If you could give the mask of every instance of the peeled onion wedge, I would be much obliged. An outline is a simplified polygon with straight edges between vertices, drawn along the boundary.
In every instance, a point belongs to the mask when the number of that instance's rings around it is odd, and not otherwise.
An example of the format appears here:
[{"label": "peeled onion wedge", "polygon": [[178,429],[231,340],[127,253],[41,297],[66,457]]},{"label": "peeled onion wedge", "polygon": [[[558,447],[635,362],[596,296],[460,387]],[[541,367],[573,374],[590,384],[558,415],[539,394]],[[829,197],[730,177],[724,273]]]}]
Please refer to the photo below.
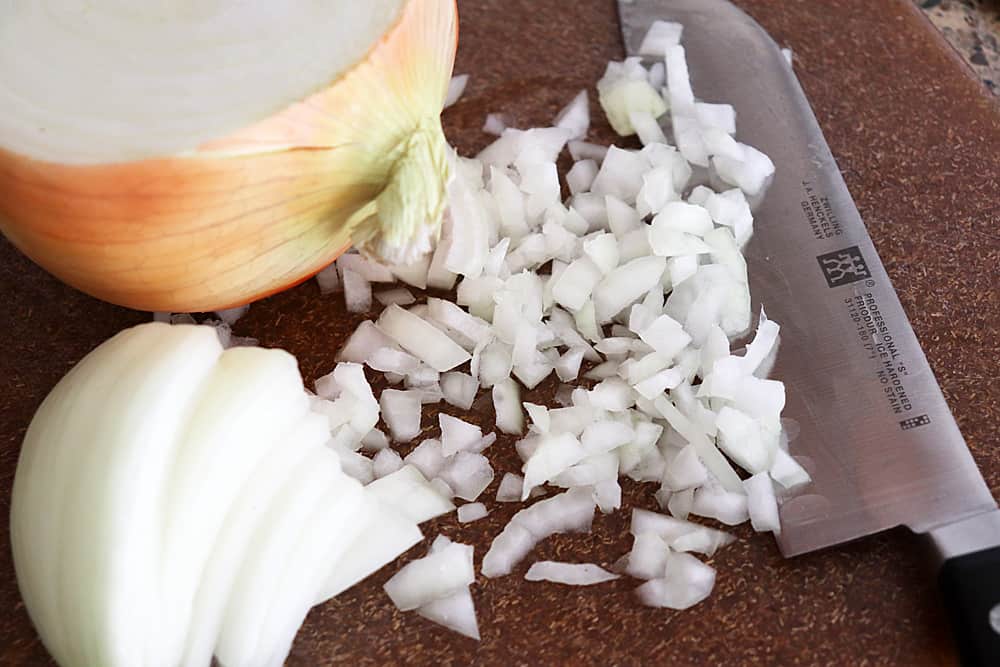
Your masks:
[{"label": "peeled onion wedge", "polygon": [[[91,352],[58,383],[38,410],[26,433],[14,481],[11,510],[11,541],[17,579],[25,606],[47,649],[61,666],[209,665],[213,654],[226,666],[281,664],[309,608],[354,584],[419,541],[422,534],[399,492],[391,503],[383,492],[364,487],[343,471],[336,451],[327,445],[330,433],[326,417],[311,410],[294,358],[284,351],[245,347],[223,350],[213,327],[149,323],[123,331]],[[426,517],[451,508],[443,499]]]},{"label": "peeled onion wedge", "polygon": [[112,0],[83,3],[5,3],[0,6],[0,229],[19,249],[62,280],[97,297],[131,307],[155,311],[208,311],[243,304],[294,284],[318,272],[353,243],[375,256],[400,264],[430,250],[445,204],[445,187],[450,171],[439,117],[450,79],[458,33],[455,0],[372,0],[368,2],[188,2],[124,3]]}]

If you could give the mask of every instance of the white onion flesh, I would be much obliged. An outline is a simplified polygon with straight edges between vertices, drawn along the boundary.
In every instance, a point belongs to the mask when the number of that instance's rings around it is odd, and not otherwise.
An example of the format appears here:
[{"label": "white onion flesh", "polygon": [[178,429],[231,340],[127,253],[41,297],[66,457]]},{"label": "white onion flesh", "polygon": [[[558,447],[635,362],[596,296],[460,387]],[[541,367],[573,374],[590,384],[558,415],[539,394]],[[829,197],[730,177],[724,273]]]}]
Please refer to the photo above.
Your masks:
[{"label": "white onion flesh", "polygon": [[595,564],[589,563],[566,563],[551,561],[539,561],[532,564],[525,575],[525,579],[529,581],[546,581],[575,586],[588,586],[618,579],[619,575],[607,571]]},{"label": "white onion flesh", "polygon": [[485,504],[478,502],[473,503],[467,503],[460,506],[457,511],[457,518],[460,523],[469,523],[485,517],[489,514]]},{"label": "white onion flesh", "polygon": [[443,413],[439,417],[439,426],[441,433],[442,453],[448,457],[460,451],[469,451],[482,441],[483,435],[480,427]]},{"label": "white onion flesh", "polygon": [[393,440],[399,442],[408,442],[420,434],[421,402],[421,396],[419,392],[412,390],[405,391],[390,389],[386,389],[381,394],[379,401],[383,418],[388,426]]},{"label": "white onion flesh", "polygon": [[436,600],[449,597],[472,584],[475,579],[473,564],[473,546],[451,543],[438,550],[430,553],[425,557],[412,561],[402,568],[385,583],[384,588],[395,606],[402,611],[410,611]]},{"label": "white onion flesh", "polygon": [[469,79],[469,74],[462,74],[451,77],[444,102],[444,108],[452,106],[460,99],[465,89]]},{"label": "white onion flesh", "polygon": [[687,553],[674,553],[669,556],[665,577],[650,580],[636,590],[641,602],[647,606],[662,607],[679,610],[688,609],[708,597],[714,587],[715,581],[715,570]]},{"label": "white onion flesh", "polygon": [[753,529],[759,532],[769,531],[778,534],[780,530],[780,523],[777,503],[772,481],[770,475],[766,472],[761,472],[743,481],[747,494],[748,511]]},{"label": "white onion flesh", "polygon": [[595,505],[588,489],[572,489],[553,497],[539,501],[527,509],[519,511],[495,539],[483,559],[481,571],[484,576],[495,577],[509,574],[515,565],[528,554],[537,542],[555,533],[571,531],[578,532],[589,532]]},{"label": "white onion flesh", "polygon": [[498,488],[496,499],[497,502],[517,502],[521,501],[521,496],[524,483],[523,477],[514,473],[505,473]]}]

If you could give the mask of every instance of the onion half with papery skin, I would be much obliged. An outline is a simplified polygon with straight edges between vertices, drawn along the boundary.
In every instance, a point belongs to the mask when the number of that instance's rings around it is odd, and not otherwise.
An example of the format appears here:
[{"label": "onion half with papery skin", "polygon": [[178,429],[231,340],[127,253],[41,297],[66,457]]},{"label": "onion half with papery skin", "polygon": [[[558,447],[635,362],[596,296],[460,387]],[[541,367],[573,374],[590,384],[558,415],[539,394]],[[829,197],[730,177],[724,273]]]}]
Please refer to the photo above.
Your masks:
[{"label": "onion half with papery skin", "polygon": [[[4,3],[0,18],[0,230],[29,257],[66,282],[97,297],[130,307],[158,311],[206,311],[242,304],[280,290],[317,273],[353,242],[370,254],[401,262],[429,250],[438,230],[450,171],[439,117],[451,75],[457,36],[455,0],[383,0],[371,3],[280,3],[214,1],[201,4],[160,2],[141,8],[110,0],[94,3]],[[346,43],[340,50],[323,47],[323,34],[289,35],[283,24],[308,11]],[[145,30],[148,44],[134,44],[138,30]],[[294,19],[296,30],[307,31],[308,19]],[[77,106],[70,94],[85,85]],[[214,30],[233,42],[220,46]],[[324,58],[331,63],[326,71],[314,61]]]}]

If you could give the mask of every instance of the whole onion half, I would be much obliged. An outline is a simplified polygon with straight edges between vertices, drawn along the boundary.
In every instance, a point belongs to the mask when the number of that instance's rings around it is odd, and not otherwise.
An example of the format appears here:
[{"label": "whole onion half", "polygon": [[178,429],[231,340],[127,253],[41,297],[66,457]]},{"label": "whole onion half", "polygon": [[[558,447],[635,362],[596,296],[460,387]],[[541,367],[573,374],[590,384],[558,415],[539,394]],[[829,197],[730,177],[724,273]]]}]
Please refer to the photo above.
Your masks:
[{"label": "whole onion half", "polygon": [[162,311],[212,310],[245,303],[301,281],[323,268],[353,242],[369,253],[393,261],[404,261],[430,249],[441,219],[449,168],[439,117],[449,85],[457,37],[455,0],[369,0],[365,2],[173,0],[133,3],[122,0],[64,1],[16,0],[0,4],[0,229],[23,252],[64,281],[95,296],[130,307]]}]

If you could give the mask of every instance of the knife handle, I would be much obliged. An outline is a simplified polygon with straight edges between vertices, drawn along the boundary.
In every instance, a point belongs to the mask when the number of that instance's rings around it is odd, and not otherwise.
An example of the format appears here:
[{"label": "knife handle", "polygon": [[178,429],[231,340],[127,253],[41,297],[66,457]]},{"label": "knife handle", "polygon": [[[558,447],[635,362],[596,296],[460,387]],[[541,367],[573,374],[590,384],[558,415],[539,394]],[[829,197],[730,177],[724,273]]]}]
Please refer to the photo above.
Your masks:
[{"label": "knife handle", "polygon": [[1000,664],[1000,546],[950,558],[943,563],[939,576],[939,583],[950,618],[962,665],[966,667],[995,667]]}]

